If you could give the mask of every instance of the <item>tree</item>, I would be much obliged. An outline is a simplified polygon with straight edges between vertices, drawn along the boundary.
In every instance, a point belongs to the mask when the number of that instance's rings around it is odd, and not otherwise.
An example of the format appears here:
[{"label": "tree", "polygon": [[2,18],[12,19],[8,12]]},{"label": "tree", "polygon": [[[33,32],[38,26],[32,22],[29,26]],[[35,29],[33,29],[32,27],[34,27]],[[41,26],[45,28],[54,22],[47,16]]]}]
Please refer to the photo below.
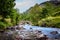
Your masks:
[{"label": "tree", "polygon": [[15,5],[14,1],[16,0],[0,0],[0,15],[2,15],[4,21],[4,17],[5,18],[12,13],[12,10]]},{"label": "tree", "polygon": [[41,14],[41,18],[46,18],[48,15],[48,10],[45,8],[44,7]]},{"label": "tree", "polygon": [[15,5],[14,1],[16,0],[0,0],[0,13],[1,17],[0,21],[1,25],[0,23],[0,29],[3,29],[9,26],[11,26],[11,17],[10,19],[12,12],[13,14],[13,10]]}]

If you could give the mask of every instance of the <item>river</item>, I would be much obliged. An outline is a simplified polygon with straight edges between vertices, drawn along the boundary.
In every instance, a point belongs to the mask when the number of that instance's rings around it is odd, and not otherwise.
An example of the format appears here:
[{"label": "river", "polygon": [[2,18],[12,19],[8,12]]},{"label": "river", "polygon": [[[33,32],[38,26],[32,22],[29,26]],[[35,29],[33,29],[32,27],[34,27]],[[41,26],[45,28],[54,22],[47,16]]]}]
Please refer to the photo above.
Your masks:
[{"label": "river", "polygon": [[[32,28],[32,30],[37,30],[43,31],[41,32],[46,35],[50,38],[60,38],[60,28],[55,28],[43,27],[36,26],[32,26],[28,24],[23,27],[27,30],[31,30],[30,28]],[[54,31],[57,31],[59,33],[55,35],[53,35],[50,33]]]}]

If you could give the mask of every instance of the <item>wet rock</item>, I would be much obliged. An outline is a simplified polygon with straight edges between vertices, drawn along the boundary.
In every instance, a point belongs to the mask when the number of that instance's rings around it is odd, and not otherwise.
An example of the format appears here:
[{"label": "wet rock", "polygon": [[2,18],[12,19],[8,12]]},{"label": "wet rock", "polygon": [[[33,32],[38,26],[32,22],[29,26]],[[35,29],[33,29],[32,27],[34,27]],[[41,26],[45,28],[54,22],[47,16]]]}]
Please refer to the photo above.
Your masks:
[{"label": "wet rock", "polygon": [[44,36],[44,34],[36,34],[37,38],[45,37]]},{"label": "wet rock", "polygon": [[49,33],[55,35],[59,33],[57,31],[53,31]]},{"label": "wet rock", "polygon": [[20,27],[16,27],[17,31],[18,30],[22,29]]},{"label": "wet rock", "polygon": [[30,39],[23,39],[26,40],[32,40]]},{"label": "wet rock", "polygon": [[32,29],[31,26],[30,29]]},{"label": "wet rock", "polygon": [[9,27],[4,30],[10,30],[14,31],[15,29],[15,27]]},{"label": "wet rock", "polygon": [[15,40],[22,40],[22,38],[18,35],[16,35],[15,38]]},{"label": "wet rock", "polygon": [[11,30],[11,27],[7,27],[6,30]]},{"label": "wet rock", "polygon": [[11,36],[13,35],[8,35],[4,33],[2,34],[0,34],[0,40],[13,40],[15,39]]},{"label": "wet rock", "polygon": [[45,34],[44,37],[36,38],[36,40],[48,40],[48,38]]},{"label": "wet rock", "polygon": [[38,31],[38,33],[41,33],[41,31]]},{"label": "wet rock", "polygon": [[60,40],[60,39],[53,39],[49,38],[46,40]]},{"label": "wet rock", "polygon": [[0,30],[0,33],[4,33],[4,30]]}]

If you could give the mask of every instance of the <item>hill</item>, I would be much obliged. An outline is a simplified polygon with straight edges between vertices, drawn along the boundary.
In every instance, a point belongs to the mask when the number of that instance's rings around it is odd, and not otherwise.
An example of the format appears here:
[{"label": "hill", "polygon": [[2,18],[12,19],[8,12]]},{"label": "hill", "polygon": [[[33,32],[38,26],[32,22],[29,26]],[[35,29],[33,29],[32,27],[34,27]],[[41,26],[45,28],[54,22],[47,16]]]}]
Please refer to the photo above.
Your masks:
[{"label": "hill", "polygon": [[[23,12],[25,13],[21,15],[23,15],[21,19],[23,20],[27,20],[32,22],[33,25],[42,26],[42,25],[46,27],[60,27],[60,20],[59,22],[60,18],[60,2],[58,1],[47,1],[45,2],[44,2],[40,4],[36,4],[32,7],[30,8],[25,12]],[[23,17],[24,17],[24,18],[23,19]]]}]

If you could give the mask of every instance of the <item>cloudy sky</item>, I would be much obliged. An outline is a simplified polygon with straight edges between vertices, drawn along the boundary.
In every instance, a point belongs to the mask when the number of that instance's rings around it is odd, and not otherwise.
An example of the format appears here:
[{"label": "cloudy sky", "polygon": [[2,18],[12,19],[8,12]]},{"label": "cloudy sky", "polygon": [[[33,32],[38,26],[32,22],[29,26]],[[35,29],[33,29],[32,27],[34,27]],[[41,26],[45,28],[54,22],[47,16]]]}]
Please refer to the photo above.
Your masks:
[{"label": "cloudy sky", "polygon": [[25,11],[30,8],[30,7],[35,5],[37,2],[39,4],[43,2],[47,1],[49,0],[16,0],[16,2],[15,0],[16,4],[15,8],[18,8],[21,13]]}]

